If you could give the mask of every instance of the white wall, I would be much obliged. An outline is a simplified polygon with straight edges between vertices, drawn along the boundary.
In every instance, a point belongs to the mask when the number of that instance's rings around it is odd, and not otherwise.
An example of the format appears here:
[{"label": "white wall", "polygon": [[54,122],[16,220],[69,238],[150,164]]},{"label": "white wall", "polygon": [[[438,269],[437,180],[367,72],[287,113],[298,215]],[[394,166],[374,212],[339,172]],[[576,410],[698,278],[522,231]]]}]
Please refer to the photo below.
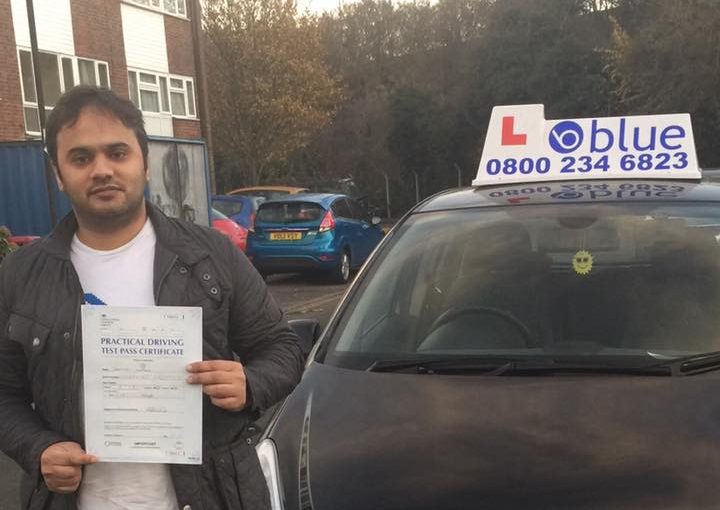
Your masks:
[{"label": "white wall", "polygon": [[[71,55],[75,55],[70,0],[34,0],[35,22],[39,49],[46,51]],[[27,48],[31,46],[26,4],[26,0],[11,0],[11,5],[16,44]]]},{"label": "white wall", "polygon": [[121,7],[123,34],[127,67],[167,73],[169,71],[167,54],[164,15],[145,9],[122,3]]},{"label": "white wall", "polygon": [[143,114],[145,126],[147,134],[153,136],[158,136],[173,137],[174,133],[172,119],[170,115],[164,115],[148,113]]}]

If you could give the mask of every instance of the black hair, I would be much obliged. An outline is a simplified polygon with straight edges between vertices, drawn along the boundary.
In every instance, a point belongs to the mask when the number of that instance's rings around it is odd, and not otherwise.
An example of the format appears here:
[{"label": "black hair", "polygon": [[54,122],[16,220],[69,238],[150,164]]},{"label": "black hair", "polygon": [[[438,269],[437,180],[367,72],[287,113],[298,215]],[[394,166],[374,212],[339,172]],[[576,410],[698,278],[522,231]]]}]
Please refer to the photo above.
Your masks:
[{"label": "black hair", "polygon": [[108,89],[99,87],[81,85],[71,89],[61,96],[48,118],[46,126],[46,143],[47,151],[53,163],[57,166],[57,136],[62,128],[74,125],[84,107],[91,107],[106,112],[119,119],[125,126],[133,131],[139,144],[145,165],[147,168],[148,142],[141,111],[130,101],[120,97]]}]

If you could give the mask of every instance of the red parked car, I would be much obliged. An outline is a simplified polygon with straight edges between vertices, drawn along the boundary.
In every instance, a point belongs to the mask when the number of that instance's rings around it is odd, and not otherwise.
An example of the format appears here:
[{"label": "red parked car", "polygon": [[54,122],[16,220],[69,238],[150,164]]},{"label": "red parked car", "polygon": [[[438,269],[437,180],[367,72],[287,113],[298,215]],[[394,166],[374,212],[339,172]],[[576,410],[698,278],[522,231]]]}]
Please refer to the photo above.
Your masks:
[{"label": "red parked car", "polygon": [[34,236],[30,235],[28,236],[10,236],[8,240],[11,244],[12,242],[18,246],[22,246],[31,243],[41,238],[38,236]]},{"label": "red parked car", "polygon": [[247,243],[248,230],[215,209],[211,209],[212,228],[228,236],[233,243],[242,251],[245,252]]}]

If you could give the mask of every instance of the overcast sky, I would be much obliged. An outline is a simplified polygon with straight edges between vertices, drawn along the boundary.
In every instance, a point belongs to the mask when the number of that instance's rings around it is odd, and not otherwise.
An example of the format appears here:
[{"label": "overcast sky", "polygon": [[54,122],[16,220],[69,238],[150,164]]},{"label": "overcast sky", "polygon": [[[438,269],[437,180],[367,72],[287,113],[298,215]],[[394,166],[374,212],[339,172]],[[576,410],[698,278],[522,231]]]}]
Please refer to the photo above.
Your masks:
[{"label": "overcast sky", "polygon": [[299,12],[303,12],[307,8],[312,12],[318,14],[328,10],[335,10],[339,6],[340,2],[346,3],[351,3],[355,0],[298,0],[297,3]]},{"label": "overcast sky", "polygon": [[[302,13],[306,8],[315,14],[320,14],[325,11],[331,10],[336,10],[340,4],[346,5],[348,4],[355,3],[360,0],[297,0],[298,13]],[[405,0],[393,0],[393,4],[401,3]],[[429,0],[430,5],[435,4],[438,0]],[[596,0],[600,2],[605,0]]]}]

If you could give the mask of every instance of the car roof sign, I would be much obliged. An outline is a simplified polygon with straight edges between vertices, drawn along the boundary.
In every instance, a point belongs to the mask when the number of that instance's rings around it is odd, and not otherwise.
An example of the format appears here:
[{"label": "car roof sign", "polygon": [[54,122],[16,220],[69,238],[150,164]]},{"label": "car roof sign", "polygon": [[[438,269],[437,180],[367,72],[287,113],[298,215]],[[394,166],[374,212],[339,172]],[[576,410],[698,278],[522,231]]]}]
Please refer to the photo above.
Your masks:
[{"label": "car roof sign", "polygon": [[546,120],[543,105],[517,105],[513,106],[497,106],[493,108],[479,168],[472,186],[589,179],[669,179],[698,180],[702,177],[698,165],[690,114],[655,115]]}]

